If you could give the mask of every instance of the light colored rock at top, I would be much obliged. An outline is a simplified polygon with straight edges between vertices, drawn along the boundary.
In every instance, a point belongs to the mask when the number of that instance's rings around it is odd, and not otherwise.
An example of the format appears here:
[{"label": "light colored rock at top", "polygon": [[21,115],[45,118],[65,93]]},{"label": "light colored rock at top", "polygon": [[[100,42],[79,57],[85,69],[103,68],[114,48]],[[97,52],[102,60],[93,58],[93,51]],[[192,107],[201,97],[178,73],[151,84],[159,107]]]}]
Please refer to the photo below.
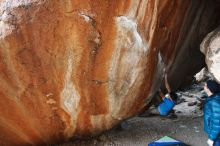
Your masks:
[{"label": "light colored rock at top", "polygon": [[220,27],[218,27],[218,28],[207,35],[203,41],[201,45],[201,50],[204,54],[206,59],[206,63],[210,72],[211,73],[212,73],[215,79],[220,83]]}]

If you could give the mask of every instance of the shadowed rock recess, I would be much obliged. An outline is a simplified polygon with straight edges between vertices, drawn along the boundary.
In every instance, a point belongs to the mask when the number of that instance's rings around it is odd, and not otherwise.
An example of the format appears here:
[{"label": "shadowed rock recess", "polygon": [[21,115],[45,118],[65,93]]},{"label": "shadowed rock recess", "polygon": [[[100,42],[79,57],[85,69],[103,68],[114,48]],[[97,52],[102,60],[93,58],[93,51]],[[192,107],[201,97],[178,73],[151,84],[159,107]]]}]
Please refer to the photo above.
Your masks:
[{"label": "shadowed rock recess", "polygon": [[155,93],[162,84],[163,71],[165,67],[168,73],[168,78],[172,88],[176,89],[192,79],[193,75],[205,66],[205,57],[200,53],[199,46],[205,36],[219,25],[219,3],[214,0],[201,0],[197,1],[191,0],[0,0],[0,7],[0,134],[0,145],[9,146],[22,145],[39,145],[55,143],[67,140],[71,138],[80,138],[98,134],[111,128],[122,120],[137,114],[150,102]]}]

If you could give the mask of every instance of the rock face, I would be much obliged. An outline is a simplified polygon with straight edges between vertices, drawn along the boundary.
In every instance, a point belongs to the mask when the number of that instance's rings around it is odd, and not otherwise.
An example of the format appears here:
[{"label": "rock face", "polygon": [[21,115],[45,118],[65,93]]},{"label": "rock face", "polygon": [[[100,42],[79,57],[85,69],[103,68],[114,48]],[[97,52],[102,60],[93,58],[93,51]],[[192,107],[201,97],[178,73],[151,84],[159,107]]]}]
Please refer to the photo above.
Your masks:
[{"label": "rock face", "polygon": [[204,67],[203,69],[194,76],[197,82],[200,83],[198,82],[203,82],[207,80],[208,79],[212,78],[212,76],[208,70],[207,67]]},{"label": "rock face", "polygon": [[199,50],[199,45],[204,36],[216,27],[216,23],[219,17],[219,6],[213,1],[203,0],[197,1],[183,0],[87,0],[0,0],[0,7],[0,110],[0,145],[32,145],[54,143],[70,139],[98,134],[111,128],[122,120],[134,115],[143,109],[149,102],[159,87],[163,85],[161,81],[165,67],[168,72],[168,78],[173,89],[180,87],[186,79],[190,80],[205,64],[201,59],[204,59]]},{"label": "rock face", "polygon": [[208,67],[209,70],[215,78],[220,84],[220,27],[219,27],[207,35],[205,39],[203,41],[201,45],[201,51],[205,54],[206,58],[206,63]]}]

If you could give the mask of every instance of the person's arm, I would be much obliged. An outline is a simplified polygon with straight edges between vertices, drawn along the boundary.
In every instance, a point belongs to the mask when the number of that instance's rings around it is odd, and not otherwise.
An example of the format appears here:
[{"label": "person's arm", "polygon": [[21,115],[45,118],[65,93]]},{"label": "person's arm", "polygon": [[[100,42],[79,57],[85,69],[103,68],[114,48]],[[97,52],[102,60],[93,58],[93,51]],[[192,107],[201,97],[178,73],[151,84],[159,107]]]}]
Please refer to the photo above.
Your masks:
[{"label": "person's arm", "polygon": [[159,94],[159,95],[163,100],[165,96],[164,94],[161,90],[160,88],[158,92]]},{"label": "person's arm", "polygon": [[211,104],[211,111],[212,111],[210,119],[210,131],[208,137],[210,140],[215,141],[220,133],[220,114],[219,105],[217,103],[213,102]]},{"label": "person's arm", "polygon": [[207,134],[211,133],[210,132],[210,121],[212,112],[211,109],[210,102],[209,104],[207,100],[204,105],[204,129]]},{"label": "person's arm", "polygon": [[169,94],[171,91],[171,89],[169,83],[168,84],[167,74],[165,74],[165,86]]},{"label": "person's arm", "polygon": [[165,81],[165,86],[168,92],[168,97],[171,101],[173,99],[170,97],[171,89],[169,83],[168,84],[167,74],[165,74],[165,79],[164,83]]}]

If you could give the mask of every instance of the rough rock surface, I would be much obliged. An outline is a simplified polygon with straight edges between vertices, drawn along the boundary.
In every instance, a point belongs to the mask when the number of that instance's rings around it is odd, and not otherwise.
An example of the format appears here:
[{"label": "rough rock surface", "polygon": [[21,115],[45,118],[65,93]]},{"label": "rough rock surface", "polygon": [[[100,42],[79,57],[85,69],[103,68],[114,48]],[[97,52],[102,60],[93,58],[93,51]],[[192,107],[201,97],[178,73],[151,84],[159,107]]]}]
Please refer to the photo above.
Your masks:
[{"label": "rough rock surface", "polygon": [[209,72],[207,67],[204,67],[203,69],[194,76],[196,80],[198,83],[201,82],[202,82],[208,79],[212,79],[213,77],[213,75]]},{"label": "rough rock surface", "polygon": [[177,88],[182,85],[184,80],[189,79],[204,66],[203,57],[199,51],[199,45],[204,36],[216,27],[216,23],[219,17],[219,7],[214,1],[204,0],[197,1],[183,0],[87,0],[0,0],[0,7],[0,125],[0,145],[31,145],[53,143],[65,140],[97,134],[111,128],[122,120],[136,114],[146,106],[160,86],[164,68],[167,68],[169,80],[173,89]]},{"label": "rough rock surface", "polygon": [[205,54],[206,58],[206,63],[208,67],[209,71],[220,84],[220,27],[219,27],[213,31],[206,36],[201,45],[201,51]]}]

